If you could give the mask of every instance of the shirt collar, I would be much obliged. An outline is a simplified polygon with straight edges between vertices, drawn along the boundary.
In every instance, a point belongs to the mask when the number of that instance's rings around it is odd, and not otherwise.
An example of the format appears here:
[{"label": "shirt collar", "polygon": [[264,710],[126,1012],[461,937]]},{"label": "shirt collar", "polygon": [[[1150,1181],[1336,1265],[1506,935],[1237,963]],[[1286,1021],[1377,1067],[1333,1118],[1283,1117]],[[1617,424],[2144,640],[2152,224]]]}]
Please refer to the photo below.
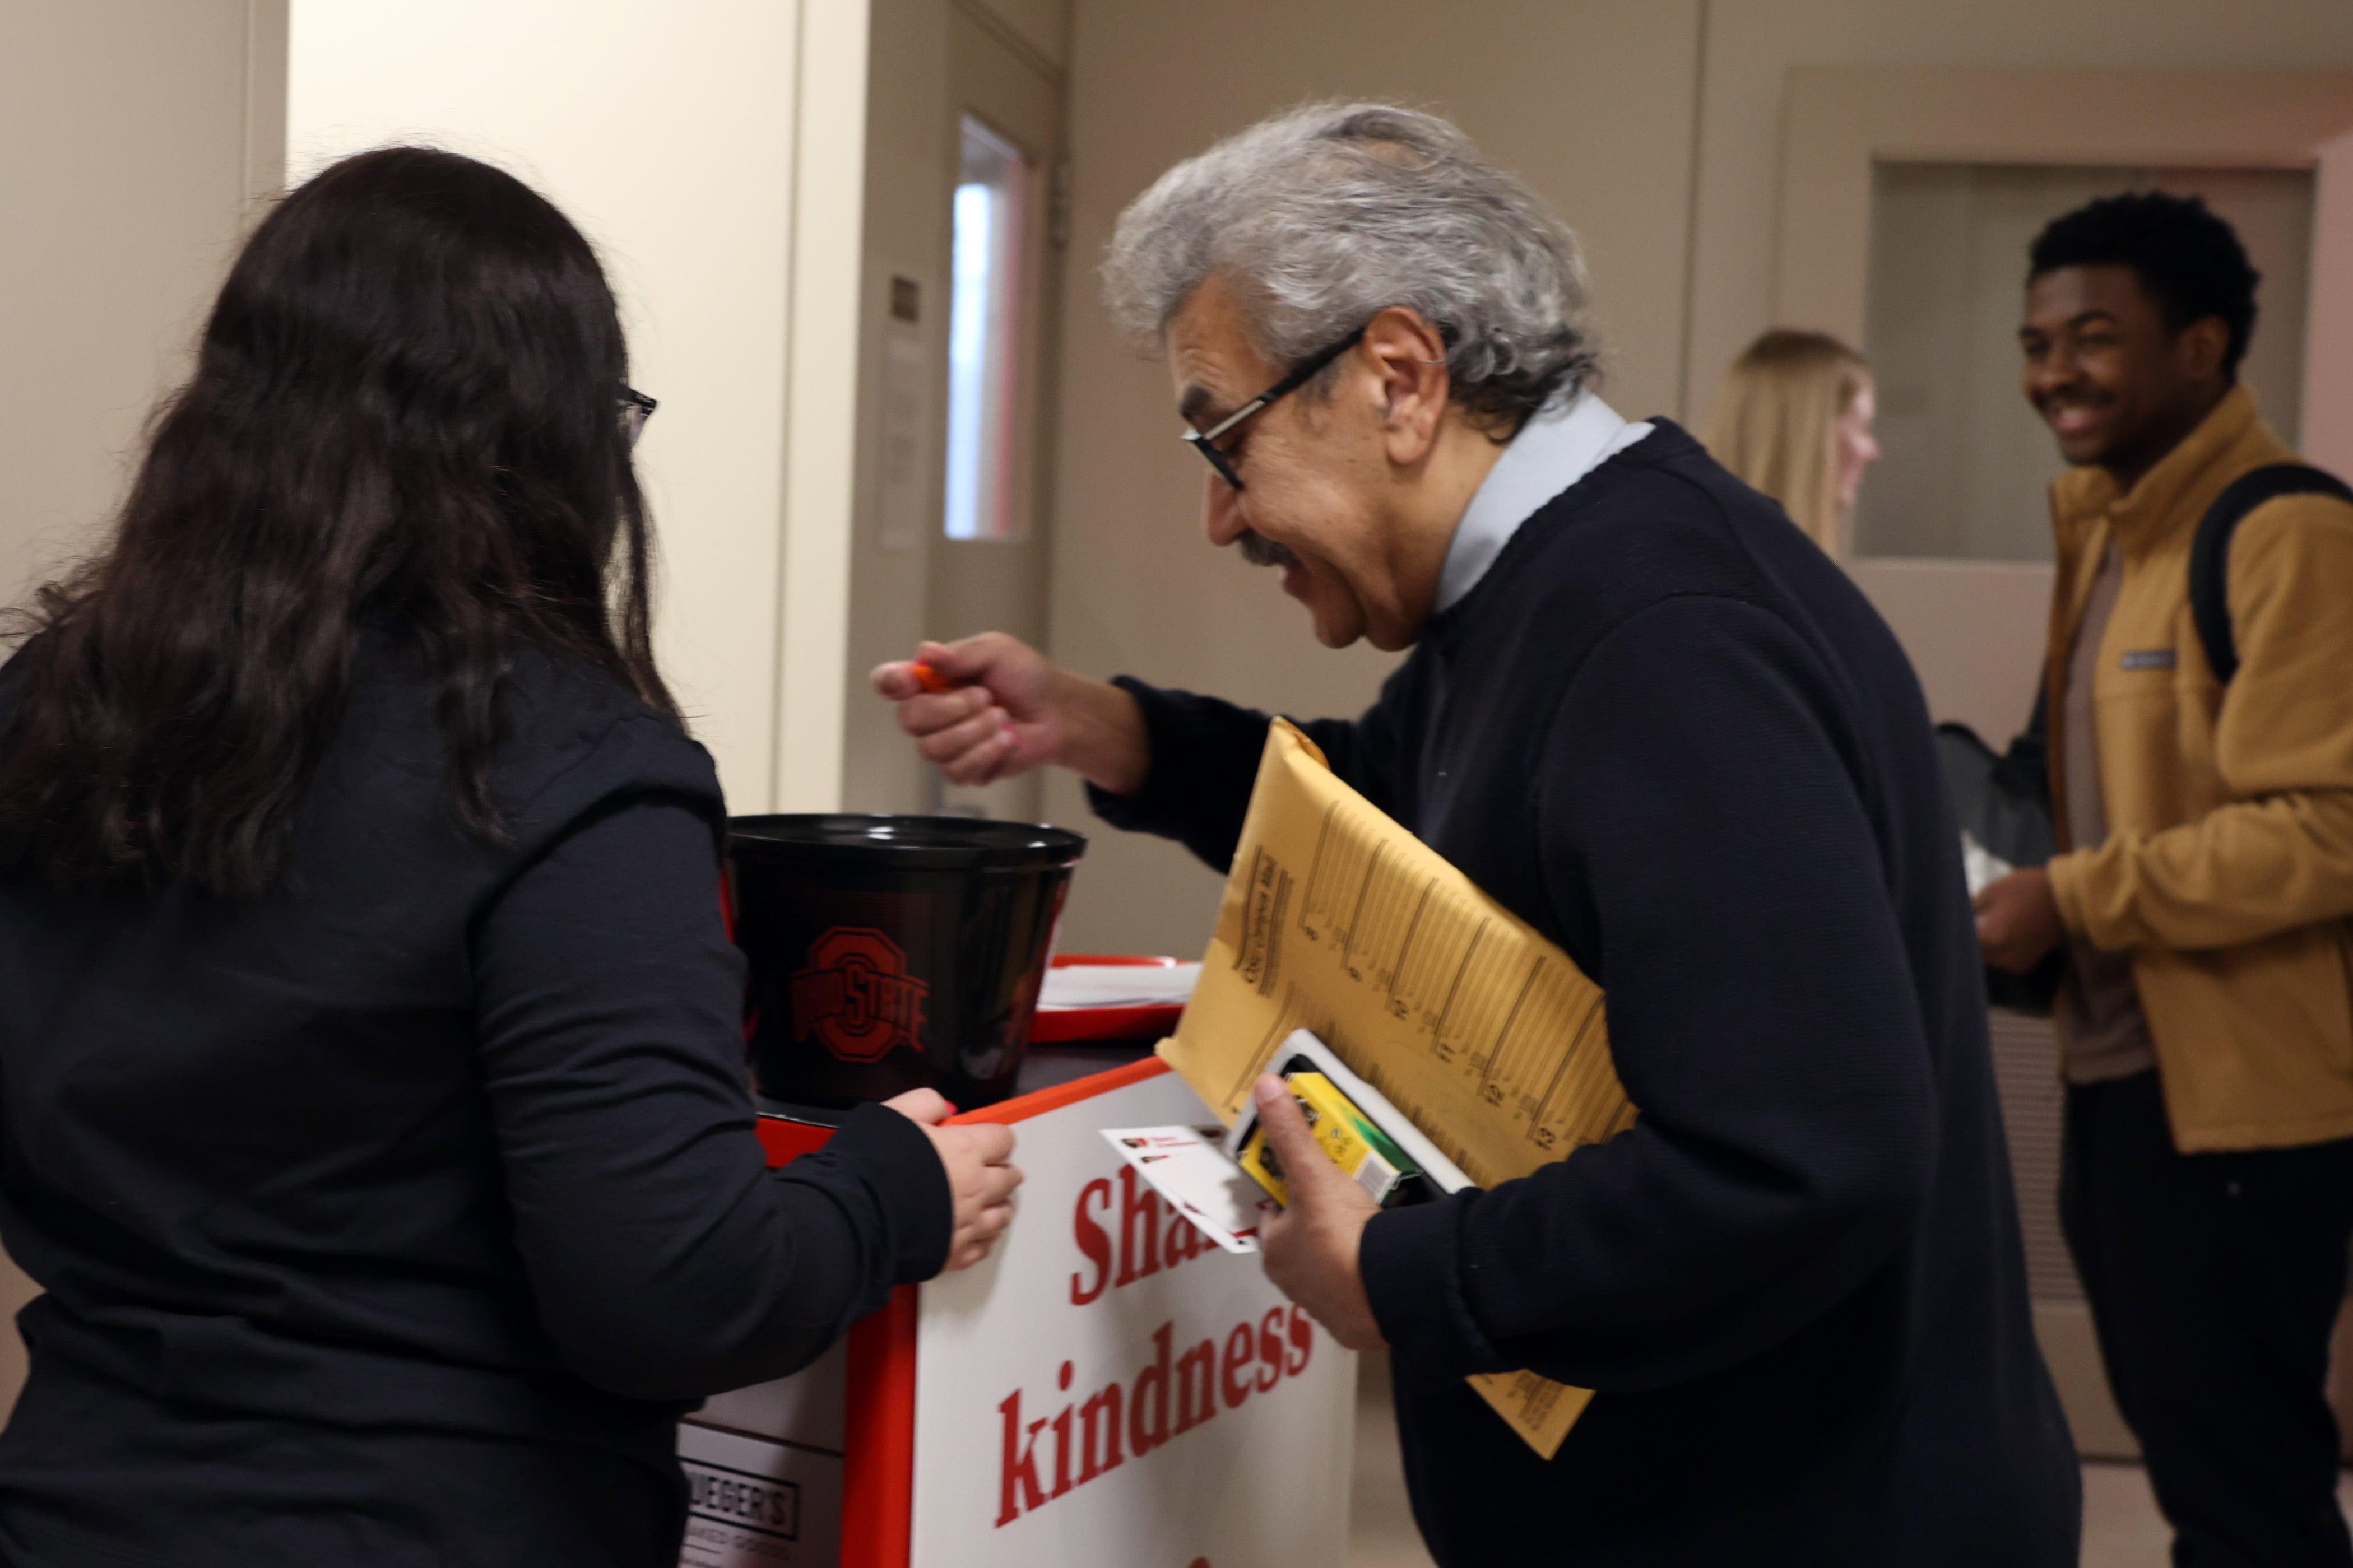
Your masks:
[{"label": "shirt collar", "polygon": [[1513,536],[1529,517],[1612,456],[1641,440],[1655,427],[1649,421],[1631,425],[1596,395],[1582,390],[1563,407],[1546,410],[1529,419],[1510,441],[1473,496],[1458,524],[1442,565],[1434,611],[1444,612],[1461,600],[1484,576]]}]

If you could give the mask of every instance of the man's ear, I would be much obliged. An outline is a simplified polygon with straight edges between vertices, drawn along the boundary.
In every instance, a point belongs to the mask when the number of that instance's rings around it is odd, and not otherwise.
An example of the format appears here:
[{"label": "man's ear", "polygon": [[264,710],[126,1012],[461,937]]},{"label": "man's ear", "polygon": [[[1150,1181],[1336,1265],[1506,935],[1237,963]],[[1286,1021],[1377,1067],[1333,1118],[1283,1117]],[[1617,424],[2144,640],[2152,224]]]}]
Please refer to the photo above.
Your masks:
[{"label": "man's ear", "polygon": [[2182,372],[2195,382],[2209,378],[2224,379],[2223,364],[2230,346],[2230,327],[2221,316],[2206,316],[2187,324],[2176,337],[2174,351]]},{"label": "man's ear", "polygon": [[1392,461],[1405,467],[1420,463],[1433,445],[1451,391],[1444,340],[1433,324],[1410,307],[1392,306],[1375,315],[1355,353],[1373,370],[1376,410]]}]

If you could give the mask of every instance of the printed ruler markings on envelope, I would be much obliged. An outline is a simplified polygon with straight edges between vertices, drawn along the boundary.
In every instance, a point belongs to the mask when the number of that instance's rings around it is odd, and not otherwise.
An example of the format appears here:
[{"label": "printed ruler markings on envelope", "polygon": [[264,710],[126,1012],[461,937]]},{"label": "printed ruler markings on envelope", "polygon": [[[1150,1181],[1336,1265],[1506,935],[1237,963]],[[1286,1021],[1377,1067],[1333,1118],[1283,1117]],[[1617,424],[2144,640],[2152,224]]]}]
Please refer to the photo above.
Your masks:
[{"label": "printed ruler markings on envelope", "polygon": [[[1201,977],[1177,1034],[1159,1050],[1229,1125],[1293,1028],[1307,1027],[1394,1104],[1482,1186],[1528,1174],[1580,1144],[1604,1141],[1631,1125],[1635,1114],[1609,1059],[1602,993],[1561,951],[1332,773],[1313,744],[1285,721],[1272,725]],[[1473,1378],[1472,1384],[1540,1453],[1552,1453],[1590,1395],[1522,1372]]]}]

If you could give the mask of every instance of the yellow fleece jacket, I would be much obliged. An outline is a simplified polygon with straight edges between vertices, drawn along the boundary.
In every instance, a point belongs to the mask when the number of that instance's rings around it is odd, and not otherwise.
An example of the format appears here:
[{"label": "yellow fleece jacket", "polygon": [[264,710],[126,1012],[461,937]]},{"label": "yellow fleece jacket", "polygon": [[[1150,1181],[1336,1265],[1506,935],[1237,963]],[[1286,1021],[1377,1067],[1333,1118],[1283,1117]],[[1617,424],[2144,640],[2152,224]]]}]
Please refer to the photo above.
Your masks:
[{"label": "yellow fleece jacket", "polygon": [[2130,952],[2177,1146],[2185,1152],[2288,1146],[2353,1135],[2353,506],[2317,495],[2279,498],[2249,513],[2235,533],[2228,566],[2229,603],[2241,668],[2226,689],[2212,672],[2191,619],[2188,558],[2200,520],[2224,486],[2246,470],[2295,457],[2261,422],[2251,395],[2240,387],[2126,495],[2103,469],[2071,470],[2052,489],[2058,558],[2047,680],[2052,736],[2064,734],[2065,668],[2087,592],[2111,540],[2123,561],[2123,587],[2100,647],[2092,699],[2108,839],[2098,847],[2068,847],[2063,747],[2052,746],[2053,806],[2065,850],[2050,864],[2052,889],[2064,923],[2100,948]]}]

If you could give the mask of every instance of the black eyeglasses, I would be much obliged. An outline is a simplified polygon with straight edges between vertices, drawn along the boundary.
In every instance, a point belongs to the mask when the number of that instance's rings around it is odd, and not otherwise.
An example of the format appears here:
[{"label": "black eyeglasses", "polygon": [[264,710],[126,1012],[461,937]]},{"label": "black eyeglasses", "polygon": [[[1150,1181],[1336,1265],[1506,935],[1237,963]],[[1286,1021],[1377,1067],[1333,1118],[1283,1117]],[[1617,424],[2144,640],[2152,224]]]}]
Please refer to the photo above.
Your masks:
[{"label": "black eyeglasses", "polygon": [[1240,492],[1245,486],[1226,453],[1214,445],[1215,441],[1301,386],[1357,342],[1367,330],[1368,322],[1303,361],[1276,384],[1207,430],[1186,430],[1182,439],[1193,446],[1229,488]]},{"label": "black eyeglasses", "polygon": [[646,425],[659,405],[657,400],[627,385],[622,385],[617,399],[619,418],[628,444],[633,447],[637,443]]}]

